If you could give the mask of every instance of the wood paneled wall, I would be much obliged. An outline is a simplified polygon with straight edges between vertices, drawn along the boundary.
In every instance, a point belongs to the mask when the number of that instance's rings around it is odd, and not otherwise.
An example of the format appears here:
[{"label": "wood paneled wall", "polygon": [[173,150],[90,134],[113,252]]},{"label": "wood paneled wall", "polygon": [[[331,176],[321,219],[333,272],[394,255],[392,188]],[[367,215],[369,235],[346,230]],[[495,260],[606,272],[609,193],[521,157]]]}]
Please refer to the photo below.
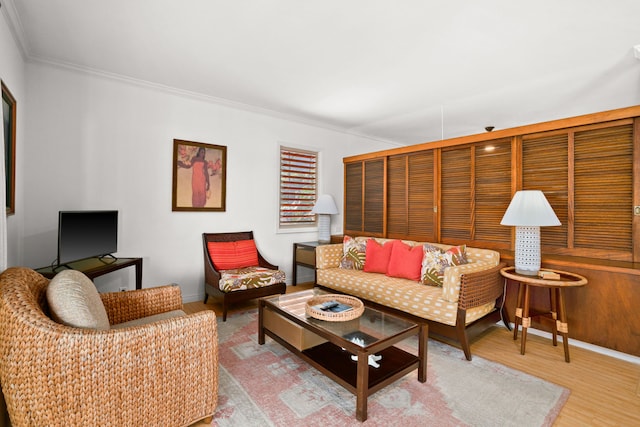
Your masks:
[{"label": "wood paneled wall", "polygon": [[[636,106],[582,116],[355,156],[345,158],[345,234],[366,235],[468,245],[499,250],[509,261],[514,241],[513,227],[500,226],[500,221],[515,191],[522,189],[539,189],[543,191],[562,223],[561,227],[543,227],[542,232],[543,266],[577,272],[589,280],[588,286],[568,291],[569,335],[580,340],[640,356],[640,317],[635,313],[640,305],[640,213],[634,214],[634,207],[640,206],[640,106]],[[507,299],[507,307],[513,314],[515,299],[510,284]],[[546,306],[546,296],[534,297],[535,305]]]}]

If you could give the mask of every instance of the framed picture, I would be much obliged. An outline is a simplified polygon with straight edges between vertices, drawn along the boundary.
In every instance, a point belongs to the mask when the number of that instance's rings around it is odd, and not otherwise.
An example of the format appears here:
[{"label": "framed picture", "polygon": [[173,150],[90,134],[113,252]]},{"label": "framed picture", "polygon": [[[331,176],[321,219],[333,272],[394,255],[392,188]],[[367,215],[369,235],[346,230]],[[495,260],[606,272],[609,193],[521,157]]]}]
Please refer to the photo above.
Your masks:
[{"label": "framed picture", "polygon": [[15,99],[2,81],[1,85],[2,95],[2,109],[4,141],[4,147],[6,198],[5,202],[6,210],[6,214],[15,214],[15,153],[16,149],[15,145],[16,137],[16,103]]},{"label": "framed picture", "polygon": [[215,145],[189,141],[174,139],[173,150],[173,178],[172,211],[225,211],[226,205],[226,146]]}]

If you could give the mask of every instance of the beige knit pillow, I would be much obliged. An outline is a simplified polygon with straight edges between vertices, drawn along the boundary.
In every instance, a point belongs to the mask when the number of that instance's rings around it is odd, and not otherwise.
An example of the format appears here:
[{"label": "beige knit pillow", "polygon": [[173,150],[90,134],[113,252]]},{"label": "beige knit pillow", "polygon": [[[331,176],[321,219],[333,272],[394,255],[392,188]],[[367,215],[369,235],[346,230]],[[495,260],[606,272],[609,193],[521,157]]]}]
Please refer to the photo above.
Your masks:
[{"label": "beige knit pillow", "polygon": [[46,297],[54,320],[65,325],[74,327],[104,330],[111,329],[106,311],[99,294],[93,282],[83,273],[73,270],[64,270],[57,274],[50,282],[47,288]]}]

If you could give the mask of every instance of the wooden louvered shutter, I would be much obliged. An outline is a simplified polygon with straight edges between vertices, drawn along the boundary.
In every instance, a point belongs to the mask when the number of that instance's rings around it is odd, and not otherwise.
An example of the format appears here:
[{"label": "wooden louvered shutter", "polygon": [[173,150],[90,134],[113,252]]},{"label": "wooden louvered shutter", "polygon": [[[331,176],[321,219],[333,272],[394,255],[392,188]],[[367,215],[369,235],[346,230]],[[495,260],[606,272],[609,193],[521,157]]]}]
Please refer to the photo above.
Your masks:
[{"label": "wooden louvered shutter", "polygon": [[575,184],[574,203],[575,207],[573,244],[577,251],[586,248],[602,251],[610,258],[632,261],[633,241],[633,124],[624,125],[576,132],[574,139],[574,178]]},{"label": "wooden louvered shutter", "polygon": [[388,158],[387,209],[387,236],[391,238],[403,238],[421,241],[434,241],[434,214],[433,210],[434,202],[433,194],[434,190],[434,176],[433,151],[429,150],[403,155],[392,156]]},{"label": "wooden louvered shutter", "polygon": [[440,224],[441,242],[448,243],[468,242],[471,238],[472,194],[471,180],[472,162],[472,148],[467,146],[450,149],[443,149],[441,155],[441,205]]},{"label": "wooden louvered shutter", "polygon": [[352,233],[362,231],[363,227],[363,162],[345,163],[345,233]]},{"label": "wooden louvered shutter", "polygon": [[568,137],[567,132],[524,137],[522,145],[522,182],[524,190],[541,190],[549,202],[561,223],[561,226],[541,227],[541,244],[543,252],[553,247],[566,249],[569,226],[568,200],[569,195],[568,166]]},{"label": "wooden louvered shutter", "polygon": [[384,228],[385,176],[385,163],[384,159],[364,161],[364,201],[363,205],[364,213],[364,227],[362,231],[374,235],[381,235],[385,232]]},{"label": "wooden louvered shutter", "polygon": [[510,246],[504,242],[509,242],[512,228],[500,225],[503,216],[511,200],[511,139],[504,139],[475,144],[475,166],[474,171],[475,189],[475,205],[473,221],[473,241],[478,242],[493,242],[498,244],[490,246],[507,248]]}]

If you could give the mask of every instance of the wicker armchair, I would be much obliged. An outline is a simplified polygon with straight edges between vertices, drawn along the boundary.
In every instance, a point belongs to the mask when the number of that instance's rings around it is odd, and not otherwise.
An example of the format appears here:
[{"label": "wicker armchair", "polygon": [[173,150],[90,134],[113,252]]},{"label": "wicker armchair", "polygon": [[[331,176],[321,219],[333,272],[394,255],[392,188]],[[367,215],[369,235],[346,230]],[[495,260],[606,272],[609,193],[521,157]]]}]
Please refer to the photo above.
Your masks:
[{"label": "wicker armchair", "polygon": [[[49,310],[45,294],[49,280],[32,270],[15,266],[4,271],[0,277],[0,380],[12,426],[185,426],[203,419],[210,422],[217,404],[218,378],[217,326],[214,312],[206,311],[139,326],[106,330],[80,329],[59,324],[48,318]],[[124,292],[101,294],[111,325],[171,310],[182,308],[180,289],[174,285]]]},{"label": "wicker armchair", "polygon": [[[205,294],[204,303],[206,304],[210,295],[218,301],[222,300],[223,310],[223,321],[226,321],[228,307],[232,304],[270,295],[283,294],[286,292],[286,284],[283,277],[279,282],[263,286],[254,287],[253,284],[229,291],[225,291],[221,290],[220,286],[224,271],[216,269],[216,261],[211,258],[208,243],[215,242],[232,242],[254,240],[252,231],[246,232],[210,233],[203,233],[204,272],[205,280]],[[278,266],[269,263],[256,249],[258,262],[257,267],[267,268],[273,272],[278,271]]]}]

